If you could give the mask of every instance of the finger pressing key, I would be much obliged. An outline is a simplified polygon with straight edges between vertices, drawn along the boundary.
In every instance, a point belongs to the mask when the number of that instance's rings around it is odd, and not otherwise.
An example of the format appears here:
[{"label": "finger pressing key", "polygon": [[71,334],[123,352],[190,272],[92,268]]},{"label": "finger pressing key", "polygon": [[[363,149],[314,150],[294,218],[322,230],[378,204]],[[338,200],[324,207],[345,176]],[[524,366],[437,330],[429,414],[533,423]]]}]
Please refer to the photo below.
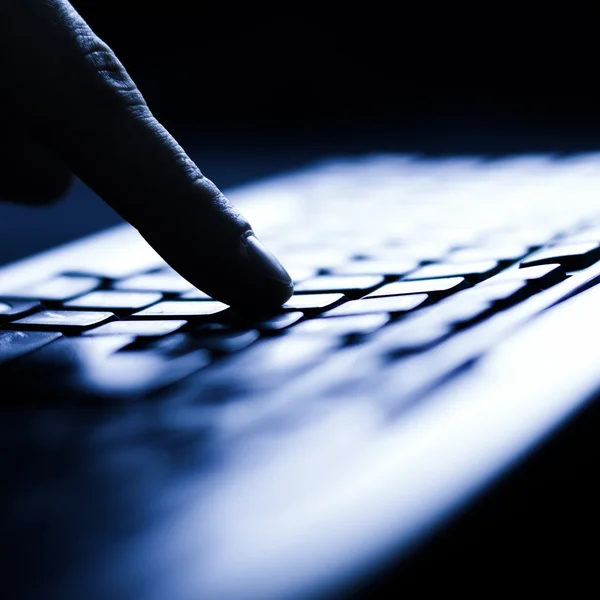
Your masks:
[{"label": "finger pressing key", "polygon": [[[206,178],[177,142],[154,117],[140,92],[112,50],[98,38],[83,19],[66,0],[20,0],[0,4],[0,72],[5,90],[10,90],[7,102],[29,136],[55,156],[137,229],[162,257],[188,281],[214,298],[240,308],[262,309],[282,305],[292,294],[292,280],[277,260],[257,239],[250,225],[230,203],[212,181]],[[201,111],[202,93],[216,93],[209,81],[200,81],[198,104]]]}]

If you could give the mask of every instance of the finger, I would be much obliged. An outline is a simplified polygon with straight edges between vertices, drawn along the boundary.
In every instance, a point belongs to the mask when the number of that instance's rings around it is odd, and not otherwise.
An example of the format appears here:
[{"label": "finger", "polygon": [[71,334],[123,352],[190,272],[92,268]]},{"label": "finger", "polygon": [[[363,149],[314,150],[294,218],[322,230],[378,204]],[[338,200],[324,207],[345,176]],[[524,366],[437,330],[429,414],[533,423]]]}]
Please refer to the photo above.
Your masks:
[{"label": "finger", "polygon": [[33,142],[24,135],[22,131],[17,131],[0,106],[0,113],[5,116],[0,118],[0,199],[25,204],[46,204],[66,194],[72,183],[72,175],[61,162],[51,155],[41,146]]},{"label": "finger", "polygon": [[[212,296],[234,306],[258,307],[281,304],[291,295],[292,285],[288,274],[273,256],[255,238],[250,226],[209,179],[205,177],[166,130],[155,119],[135,85],[110,48],[99,39],[66,0],[21,0],[0,4],[0,49],[7,60],[2,75],[14,91],[13,96],[33,135],[64,160],[66,165],[137,229],[170,265],[195,285]],[[209,82],[199,81],[205,93],[215,93]]]}]

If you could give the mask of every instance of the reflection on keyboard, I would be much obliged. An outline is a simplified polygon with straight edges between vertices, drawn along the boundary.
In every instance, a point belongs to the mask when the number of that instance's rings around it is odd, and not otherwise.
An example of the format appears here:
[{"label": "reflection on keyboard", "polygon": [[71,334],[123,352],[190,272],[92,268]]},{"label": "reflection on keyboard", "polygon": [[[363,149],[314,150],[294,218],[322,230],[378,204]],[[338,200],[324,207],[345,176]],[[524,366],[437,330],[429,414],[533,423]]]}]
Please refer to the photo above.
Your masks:
[{"label": "reflection on keyboard", "polygon": [[[454,337],[469,341],[469,331],[485,331],[481,326],[595,263],[600,257],[600,216],[593,188],[596,165],[590,156],[557,159],[538,157],[484,161],[476,159],[436,160],[397,156],[378,156],[327,162],[255,187],[253,194],[294,196],[299,210],[292,225],[270,232],[264,239],[293,276],[296,291],[279,313],[251,321],[195,288],[158,259],[151,265],[145,259],[136,267],[128,257],[127,272],[121,272],[108,252],[106,268],[71,268],[0,295],[0,360],[6,371],[52,399],[92,400],[194,397],[207,405],[257,398],[328,397],[344,391],[400,403],[473,358],[497,339],[478,334],[477,343],[460,343],[470,351],[453,353],[455,360],[444,361],[442,351]],[[35,382],[26,379],[35,365]]]}]

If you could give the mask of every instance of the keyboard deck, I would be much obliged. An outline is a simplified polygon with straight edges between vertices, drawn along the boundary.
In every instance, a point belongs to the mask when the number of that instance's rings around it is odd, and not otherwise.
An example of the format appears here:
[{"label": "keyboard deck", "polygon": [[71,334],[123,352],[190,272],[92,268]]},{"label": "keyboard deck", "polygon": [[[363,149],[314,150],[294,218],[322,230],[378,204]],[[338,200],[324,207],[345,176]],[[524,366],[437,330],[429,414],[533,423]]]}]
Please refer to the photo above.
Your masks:
[{"label": "keyboard deck", "polygon": [[[24,454],[29,475],[13,474],[16,495],[8,500],[16,516],[6,534],[12,540],[36,525],[36,515],[52,513],[57,535],[71,540],[59,560],[62,570],[75,557],[89,565],[111,550],[114,539],[127,540],[190,493],[200,494],[219,477],[217,468],[233,454],[263,455],[277,439],[278,449],[328,443],[325,435],[305,436],[306,425],[338,419],[354,428],[374,427],[372,407],[389,419],[401,416],[420,399],[568,292],[569,283],[600,260],[600,213],[595,192],[600,181],[600,163],[597,156],[439,159],[388,155],[332,160],[237,191],[261,238],[287,268],[295,282],[295,294],[277,313],[250,318],[207,296],[178,275],[124,226],[88,242],[77,242],[43,258],[0,270],[0,370],[4,387],[19,391],[3,395],[2,444]],[[287,224],[251,216],[253,200],[282,207]],[[147,497],[157,502],[124,519],[111,520],[111,510],[141,505]],[[77,540],[68,515],[87,520],[88,538]],[[305,452],[308,470],[320,453]],[[40,494],[46,498],[44,507],[30,505]],[[70,505],[84,497],[91,503],[86,508]],[[59,459],[66,459],[69,467],[63,471]]]}]

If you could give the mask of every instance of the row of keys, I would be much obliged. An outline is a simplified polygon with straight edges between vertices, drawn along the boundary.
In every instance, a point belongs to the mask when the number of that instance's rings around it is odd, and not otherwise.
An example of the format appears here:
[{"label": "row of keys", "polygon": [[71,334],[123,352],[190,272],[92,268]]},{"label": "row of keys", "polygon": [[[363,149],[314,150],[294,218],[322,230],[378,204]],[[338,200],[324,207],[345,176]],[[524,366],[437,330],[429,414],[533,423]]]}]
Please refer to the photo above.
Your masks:
[{"label": "row of keys", "polygon": [[[342,292],[350,297],[360,295],[382,284],[384,277],[399,277],[404,281],[436,278],[465,277],[472,283],[488,278],[506,266],[507,261],[519,260],[522,267],[556,263],[563,265],[568,270],[576,270],[590,265],[600,257],[600,244],[596,241],[579,241],[583,232],[575,232],[529,255],[526,247],[503,248],[503,252],[492,252],[484,247],[454,249],[444,258],[438,258],[431,264],[423,265],[423,252],[408,259],[405,250],[392,247],[386,251],[360,256],[332,271],[328,277],[316,276],[317,268],[303,271],[301,280],[296,279],[295,293],[332,292]],[[97,277],[60,275],[11,292],[10,298],[25,300],[40,300],[50,303],[70,302],[69,307],[101,310],[140,309],[159,301],[163,297],[196,300],[210,300],[209,296],[199,290],[169,267],[155,271],[136,275],[121,280],[105,281]],[[122,295],[115,293],[109,295],[110,290],[129,293]]]},{"label": "row of keys", "polygon": [[[259,339],[281,331],[292,331],[295,337],[306,333],[313,337],[347,337],[369,335],[387,325],[394,313],[413,314],[413,309],[427,304],[428,294],[412,294],[389,296],[376,296],[341,303],[324,314],[333,318],[312,319],[307,311],[290,311],[253,323],[238,323],[194,322],[186,319],[122,320],[113,319],[111,314],[92,311],[48,311],[41,316],[51,319],[46,324],[48,331],[40,331],[44,325],[30,317],[31,329],[15,324],[18,329],[0,332],[0,363],[28,353],[61,337],[60,331],[70,332],[69,327],[65,327],[65,319],[72,319],[73,327],[84,328],[92,322],[105,324],[85,330],[84,337],[98,338],[102,337],[141,340],[135,344],[136,351],[155,350],[184,353],[201,349],[217,355],[237,352]],[[416,319],[402,319],[401,337],[395,339],[389,350],[390,355],[423,349],[441,340],[455,328],[476,321],[492,311],[504,308],[549,285],[548,275],[557,283],[567,275],[555,265],[544,265],[527,269],[513,269],[512,274],[507,271],[483,285],[465,288],[441,301],[431,304],[415,314]],[[160,346],[152,345],[157,338],[165,340]],[[538,279],[533,278],[531,271],[536,271]],[[142,343],[146,338],[150,345]],[[203,367],[208,362],[203,358]],[[520,279],[516,276],[528,274]]]},{"label": "row of keys", "polygon": [[[227,310],[226,306],[211,300],[162,300],[121,321],[110,311],[78,310],[44,310],[31,313],[5,324],[6,330],[0,332],[0,362],[10,360],[15,377],[21,377],[30,361],[48,366],[49,373],[56,373],[56,385],[69,385],[77,395],[84,391],[92,397],[129,397],[152,393],[201,371],[203,393],[215,398],[228,397],[273,388],[289,377],[291,372],[318,363],[323,352],[349,336],[368,336],[384,328],[399,314],[407,315],[394,326],[394,339],[382,347],[390,358],[421,350],[440,342],[457,327],[474,322],[492,311],[500,309],[566,277],[566,271],[555,263],[507,269],[473,286],[467,277],[419,279],[375,283],[375,290],[365,285],[363,297],[350,299],[340,293],[297,293],[281,313],[263,321],[242,326],[215,322],[214,317]],[[63,355],[76,376],[66,378],[54,366]],[[212,362],[218,356],[237,356],[241,358],[220,363]],[[61,332],[70,333],[74,330],[84,334],[76,338],[62,336]],[[271,332],[291,331],[291,335],[270,337]],[[253,361],[266,353],[270,361]],[[261,377],[256,376],[257,364],[263,372]],[[236,375],[223,379],[223,372]],[[328,318],[310,318],[318,314]],[[241,377],[247,371],[253,375]]]},{"label": "row of keys", "polygon": [[[98,289],[100,282],[96,278],[70,276],[64,275],[33,285],[25,291],[11,293],[10,298],[24,300],[28,298],[50,303],[61,303],[63,308],[135,312],[141,309],[147,309],[146,313],[142,311],[139,316],[155,316],[157,311],[169,312],[173,304],[166,304],[160,309],[146,308],[157,304],[164,298],[164,294],[185,292],[178,300],[203,301],[204,305],[199,303],[191,304],[185,309],[181,308],[189,313],[213,314],[224,309],[225,305],[212,300],[201,291],[183,287],[160,285],[154,278],[163,279],[165,275],[149,274],[121,282],[117,282],[112,289]],[[310,308],[324,308],[325,304],[317,304],[317,297],[312,301],[300,298],[302,294],[341,293],[350,298],[361,296],[383,284],[386,279],[381,275],[350,276],[335,275],[311,278],[299,284],[296,288],[294,297],[285,307],[289,309],[301,309],[310,303]],[[485,261],[478,263],[469,263],[461,265],[443,264],[428,265],[404,277],[405,281],[439,278],[466,277],[472,282],[490,275],[499,267],[497,261]],[[147,285],[133,285],[132,282],[144,278],[150,280]],[[444,284],[430,283],[431,291],[439,291]],[[151,292],[150,283],[156,286]]]},{"label": "row of keys", "polygon": [[[0,362],[19,357],[61,339],[61,333],[82,333],[85,337],[120,336],[124,339],[140,340],[166,339],[172,347],[176,339],[188,340],[190,326],[195,327],[195,345],[214,354],[230,354],[253,344],[259,337],[288,329],[300,322],[293,330],[299,334],[334,336],[368,335],[384,327],[394,315],[411,314],[417,308],[428,306],[421,315],[433,314],[426,326],[407,327],[405,334],[394,347],[392,354],[425,347],[442,339],[453,327],[474,322],[492,310],[507,306],[563,279],[567,271],[587,266],[599,258],[598,242],[576,242],[567,239],[530,255],[509,269],[503,269],[506,263],[474,252],[463,251],[462,259],[481,259],[461,263],[450,260],[428,265],[397,261],[394,269],[388,265],[383,274],[370,271],[382,268],[381,259],[365,258],[352,262],[354,271],[310,277],[297,284],[294,296],[285,304],[281,313],[241,331],[213,330],[202,331],[202,327],[230,312],[227,306],[211,299],[174,273],[167,270],[133,276],[125,280],[108,283],[97,277],[62,275],[29,287],[25,292],[0,300],[0,322],[6,330],[0,332]],[[312,319],[317,315],[336,319]],[[187,332],[182,338],[175,338],[178,332]],[[436,302],[449,295],[445,302]]]},{"label": "row of keys", "polygon": [[[4,300],[0,306],[0,313],[6,326],[28,330],[37,328],[79,331],[99,326],[115,319],[120,308],[128,310],[130,319],[171,319],[184,320],[214,317],[229,310],[228,305],[212,300],[161,300],[162,296],[151,292],[120,292],[112,290],[98,290],[64,303],[61,310],[40,310],[41,304],[32,302]],[[470,286],[469,275],[462,277],[455,276],[421,279],[417,272],[414,277],[381,285],[383,278],[362,280],[350,276],[348,287],[358,294],[376,288],[361,298],[352,299],[351,290],[344,293],[310,293],[300,290],[282,307],[284,311],[325,312],[327,316],[341,316],[377,313],[398,313],[410,311],[431,298],[437,299],[442,295],[458,291]],[[535,266],[507,269],[485,281],[485,286],[508,280],[527,281],[537,281],[540,287],[547,287],[560,279],[564,272],[558,264],[536,264]],[[341,277],[323,277],[314,279],[311,290],[326,289],[342,286]],[[432,275],[432,270],[425,266],[421,271]],[[106,307],[112,310],[93,310]],[[362,284],[363,289],[355,289]]]},{"label": "row of keys", "polygon": [[[104,398],[128,398],[152,393],[201,371],[203,401],[218,401],[274,389],[302,369],[319,364],[327,350],[339,345],[341,337],[356,335],[367,336],[388,327],[390,316],[387,312],[309,319],[299,312],[281,315],[289,319],[281,323],[271,323],[273,327],[288,327],[289,335],[270,338],[258,329],[220,330],[214,322],[192,327],[186,321],[112,321],[102,327],[117,328],[103,336],[100,327],[79,337],[64,337],[56,331],[0,331],[0,361],[12,359],[7,377],[13,376],[20,380],[32,364],[45,369],[60,398],[68,398],[71,393],[77,397]],[[476,288],[469,288],[416,313],[397,322],[384,350],[390,358],[410,352],[419,351],[439,342],[450,333],[453,322],[475,318],[495,302],[505,300],[520,290],[514,281],[509,285],[495,285],[487,287],[488,297]],[[419,294],[393,297],[381,297],[373,300],[397,300],[415,302]],[[463,298],[462,303],[451,303],[458,295],[478,291],[478,297]],[[211,357],[239,355],[238,359],[215,363]],[[156,331],[148,330],[149,323],[158,325],[164,335],[156,337]],[[247,347],[256,345],[256,350],[248,354]],[[43,386],[50,385],[45,377]]]}]

